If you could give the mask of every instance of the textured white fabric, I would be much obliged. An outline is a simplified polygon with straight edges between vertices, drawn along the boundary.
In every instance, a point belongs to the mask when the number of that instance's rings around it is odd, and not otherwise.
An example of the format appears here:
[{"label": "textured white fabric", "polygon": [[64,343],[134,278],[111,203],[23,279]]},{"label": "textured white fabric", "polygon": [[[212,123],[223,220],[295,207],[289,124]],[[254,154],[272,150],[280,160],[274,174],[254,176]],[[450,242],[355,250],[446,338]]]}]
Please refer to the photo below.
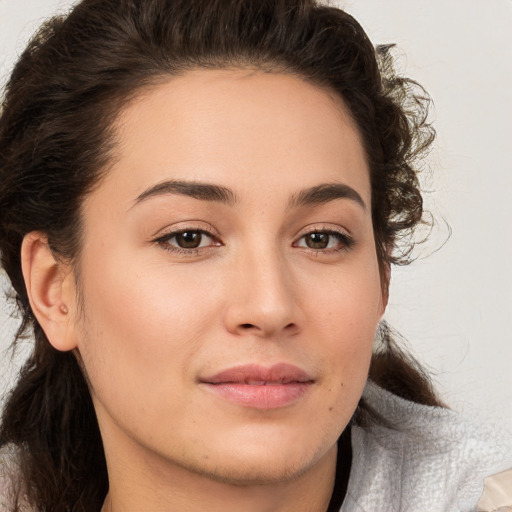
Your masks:
[{"label": "textured white fabric", "polygon": [[474,425],[453,411],[436,407],[427,407],[404,400],[369,382],[363,395],[368,403],[385,418],[397,425],[397,430],[380,426],[365,429],[357,427],[352,428],[353,463],[346,497],[340,512],[474,512],[482,494],[486,477],[512,467],[512,440],[504,434],[499,434],[495,429]]}]

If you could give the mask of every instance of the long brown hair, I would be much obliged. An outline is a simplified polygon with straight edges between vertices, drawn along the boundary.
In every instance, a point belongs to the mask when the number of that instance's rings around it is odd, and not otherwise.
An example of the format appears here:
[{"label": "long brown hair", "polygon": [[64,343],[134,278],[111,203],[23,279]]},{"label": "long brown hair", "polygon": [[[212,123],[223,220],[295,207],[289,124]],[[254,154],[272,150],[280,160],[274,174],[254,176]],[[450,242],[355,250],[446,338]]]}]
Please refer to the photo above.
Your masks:
[{"label": "long brown hair", "polygon": [[[44,232],[55,255],[75,263],[80,253],[80,203],[107,171],[113,143],[112,125],[123,106],[143,87],[194,68],[246,67],[294,74],[342,96],[360,130],[370,169],[374,233],[381,272],[384,276],[390,264],[406,264],[410,250],[409,235],[422,220],[423,210],[416,163],[433,140],[433,131],[427,122],[428,96],[417,84],[394,73],[389,47],[374,48],[358,23],[347,12],[308,0],[82,0],[67,17],[56,17],[43,25],[20,58],[7,85],[0,118],[0,247],[3,266],[11,281],[23,321],[18,336],[33,331],[36,343],[5,406],[0,433],[0,445],[16,444],[24,493],[37,511],[98,511],[108,490],[108,478],[101,439],[88,388],[74,355],[53,349],[31,311],[21,270],[20,249],[24,235],[35,230]],[[396,348],[389,329],[383,324],[379,344],[372,361],[370,378],[400,396],[425,404],[439,405],[426,374],[410,358]],[[362,401],[352,421],[361,423],[368,419],[368,409]]]}]

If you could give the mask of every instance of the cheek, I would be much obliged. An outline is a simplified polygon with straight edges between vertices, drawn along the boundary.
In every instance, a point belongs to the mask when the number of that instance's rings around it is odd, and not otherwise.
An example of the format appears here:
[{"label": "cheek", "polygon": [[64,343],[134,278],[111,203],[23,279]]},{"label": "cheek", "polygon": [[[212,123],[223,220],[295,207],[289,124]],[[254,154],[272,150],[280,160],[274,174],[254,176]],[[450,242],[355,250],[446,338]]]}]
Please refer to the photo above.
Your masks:
[{"label": "cheek", "polygon": [[315,329],[320,329],[324,334],[324,338],[332,342],[333,354],[345,349],[355,353],[367,351],[373,340],[374,334],[383,312],[382,292],[380,285],[380,278],[377,262],[372,259],[368,258],[360,261],[350,267],[339,269],[333,269],[330,274],[319,277],[314,275],[305,284],[303,294],[307,301],[306,307],[309,308],[309,318],[315,325]]},{"label": "cheek", "polygon": [[367,379],[376,330],[383,311],[379,274],[377,264],[370,261],[365,265],[361,265],[361,271],[334,276],[329,280],[324,280],[332,284],[323,293],[319,292],[310,295],[311,310],[309,316],[312,320],[310,328],[318,344],[322,346],[322,362],[330,379],[329,385],[331,405],[337,409],[344,417],[349,411],[351,415],[357,404]]},{"label": "cheek", "polygon": [[85,305],[81,333],[80,351],[91,383],[96,394],[110,403],[116,402],[120,405],[126,396],[155,410],[159,408],[159,390],[166,390],[167,397],[179,402],[179,396],[171,397],[178,386],[189,381],[194,359],[205,331],[213,325],[215,304],[211,295],[204,293],[204,284],[198,279],[191,279],[185,273],[165,271],[161,268],[148,268],[147,264],[127,265],[117,261],[109,266],[107,261],[87,276],[83,300]]}]

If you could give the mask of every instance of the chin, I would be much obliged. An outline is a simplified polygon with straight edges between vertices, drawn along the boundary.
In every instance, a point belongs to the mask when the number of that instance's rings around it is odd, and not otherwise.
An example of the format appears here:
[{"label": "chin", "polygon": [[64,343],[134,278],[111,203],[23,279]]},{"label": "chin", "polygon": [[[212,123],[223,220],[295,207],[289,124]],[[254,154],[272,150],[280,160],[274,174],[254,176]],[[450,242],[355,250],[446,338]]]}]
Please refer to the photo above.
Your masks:
[{"label": "chin", "polygon": [[290,461],[289,459],[283,460],[274,456],[261,457],[261,460],[248,459],[247,457],[238,457],[234,456],[228,464],[209,467],[203,464],[201,468],[195,468],[195,472],[214,481],[236,486],[269,485],[295,480],[308,471],[318,461],[315,459],[300,460]]},{"label": "chin", "polygon": [[191,467],[192,471],[213,480],[236,486],[259,485],[266,485],[287,482],[298,478],[312,468],[323,458],[336,452],[336,442],[312,446],[304,440],[290,441],[284,443],[282,442],[232,443],[229,449],[220,450],[216,453],[212,449]]}]

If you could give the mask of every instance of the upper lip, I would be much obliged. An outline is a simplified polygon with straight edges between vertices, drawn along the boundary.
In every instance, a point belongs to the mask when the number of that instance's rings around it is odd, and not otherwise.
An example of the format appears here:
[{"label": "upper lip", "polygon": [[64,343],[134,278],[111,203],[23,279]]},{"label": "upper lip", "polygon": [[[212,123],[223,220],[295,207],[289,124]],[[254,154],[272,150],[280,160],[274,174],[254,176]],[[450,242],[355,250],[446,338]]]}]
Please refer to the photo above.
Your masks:
[{"label": "upper lip", "polygon": [[233,367],[223,370],[216,374],[205,378],[200,378],[201,382],[211,384],[246,384],[253,385],[276,384],[303,383],[310,383],[315,380],[305,371],[294,365],[286,363],[279,363],[268,367],[255,364],[242,365]]}]

